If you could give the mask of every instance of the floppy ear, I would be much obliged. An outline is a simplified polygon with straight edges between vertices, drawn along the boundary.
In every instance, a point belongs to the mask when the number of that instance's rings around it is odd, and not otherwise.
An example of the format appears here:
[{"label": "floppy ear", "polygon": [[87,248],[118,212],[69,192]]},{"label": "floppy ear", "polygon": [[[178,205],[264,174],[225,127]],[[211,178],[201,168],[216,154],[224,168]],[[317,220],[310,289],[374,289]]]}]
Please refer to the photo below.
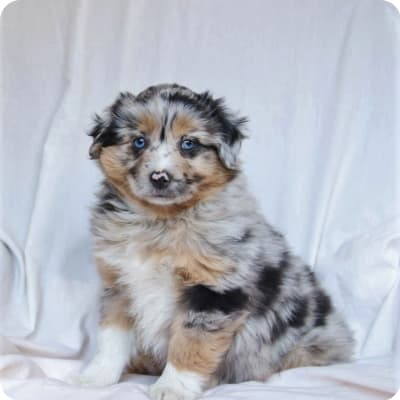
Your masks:
[{"label": "floppy ear", "polygon": [[218,138],[217,145],[217,150],[219,158],[224,165],[229,169],[234,170],[238,168],[238,157],[242,140],[246,137],[243,132],[248,118],[242,117],[238,117],[226,107],[225,102],[223,98],[213,99],[209,92],[200,94],[200,101],[207,111],[205,112],[205,116],[211,123],[210,127],[215,133]]},{"label": "floppy ear", "polygon": [[227,169],[236,170],[238,166],[238,162],[239,160],[238,156],[240,151],[241,144],[241,140],[239,140],[232,145],[222,142],[218,145],[218,155],[220,159]]},{"label": "floppy ear", "polygon": [[91,159],[98,159],[100,155],[101,149],[105,138],[108,125],[105,119],[104,119],[97,114],[95,114],[94,119],[94,125],[88,133],[88,135],[93,137],[93,142],[89,149],[89,155]]},{"label": "floppy ear", "polygon": [[102,116],[95,114],[94,119],[94,125],[88,133],[88,135],[93,137],[93,142],[89,150],[90,159],[98,159],[100,155],[102,147],[110,146],[118,143],[119,136],[118,135],[118,129],[124,127],[131,116],[127,112],[135,100],[135,96],[128,92],[121,92],[113,104],[109,107],[105,109]]}]

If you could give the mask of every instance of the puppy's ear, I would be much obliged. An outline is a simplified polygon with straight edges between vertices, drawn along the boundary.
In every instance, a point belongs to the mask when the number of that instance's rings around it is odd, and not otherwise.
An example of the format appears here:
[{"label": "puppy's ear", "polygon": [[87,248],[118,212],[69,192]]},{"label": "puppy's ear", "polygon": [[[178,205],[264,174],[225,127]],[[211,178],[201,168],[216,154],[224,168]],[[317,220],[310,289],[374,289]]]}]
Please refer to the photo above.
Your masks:
[{"label": "puppy's ear", "polygon": [[100,155],[102,147],[114,145],[118,143],[119,139],[119,129],[124,127],[128,123],[130,122],[129,107],[135,101],[135,96],[128,92],[120,93],[120,94],[115,101],[110,107],[106,108],[102,115],[95,114],[94,119],[94,125],[88,133],[88,135],[93,137],[93,142],[89,150],[90,159],[98,159]]},{"label": "puppy's ear", "polygon": [[224,128],[222,139],[218,145],[218,155],[220,159],[223,163],[228,169],[234,170],[238,168],[239,154],[241,146],[242,141],[245,137],[242,131],[244,125],[248,120],[245,118],[236,118],[232,119],[226,119],[224,122]]},{"label": "puppy's ear", "polygon": [[95,114],[94,119],[94,125],[88,133],[88,135],[93,137],[93,142],[89,149],[89,155],[91,159],[98,159],[100,155],[101,149],[106,135],[106,131],[109,125],[106,120],[106,119],[101,117],[97,114]]},{"label": "puppy's ear", "polygon": [[242,140],[246,137],[243,131],[247,122],[247,118],[238,116],[228,109],[223,98],[213,99],[209,92],[200,94],[200,101],[206,109],[206,118],[210,123],[209,127],[212,132],[213,130],[218,138],[217,145],[218,156],[222,163],[229,169],[235,170],[238,166],[238,157]]}]

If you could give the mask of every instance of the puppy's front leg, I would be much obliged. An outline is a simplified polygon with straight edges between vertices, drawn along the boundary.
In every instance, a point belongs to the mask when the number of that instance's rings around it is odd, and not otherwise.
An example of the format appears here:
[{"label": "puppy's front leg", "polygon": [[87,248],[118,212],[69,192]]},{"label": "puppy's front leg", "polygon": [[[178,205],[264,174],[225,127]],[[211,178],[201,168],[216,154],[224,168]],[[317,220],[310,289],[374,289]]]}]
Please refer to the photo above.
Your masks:
[{"label": "puppy's front leg", "polygon": [[95,356],[80,375],[71,377],[69,382],[87,386],[102,386],[117,383],[119,380],[124,369],[128,363],[132,355],[134,347],[134,343],[132,321],[129,315],[129,299],[120,284],[118,284],[118,276],[114,269],[98,261],[98,269],[103,282],[103,294],[101,300],[101,318],[97,335],[97,348]]},{"label": "puppy's front leg", "polygon": [[[204,304],[199,305],[197,298],[189,299],[187,310],[179,315],[172,327],[172,335],[169,346],[168,357],[168,362],[160,378],[150,389],[150,395],[153,400],[187,400],[197,398],[209,384],[211,377],[218,367],[222,358],[229,348],[235,333],[241,325],[245,317],[245,312],[238,309],[238,298],[234,300],[233,304],[229,304],[224,294],[216,293],[214,297],[213,292]],[[200,295],[199,291],[210,291],[205,287],[194,287],[190,288],[193,295]],[[243,301],[239,300],[241,307],[247,300],[243,294]]]}]

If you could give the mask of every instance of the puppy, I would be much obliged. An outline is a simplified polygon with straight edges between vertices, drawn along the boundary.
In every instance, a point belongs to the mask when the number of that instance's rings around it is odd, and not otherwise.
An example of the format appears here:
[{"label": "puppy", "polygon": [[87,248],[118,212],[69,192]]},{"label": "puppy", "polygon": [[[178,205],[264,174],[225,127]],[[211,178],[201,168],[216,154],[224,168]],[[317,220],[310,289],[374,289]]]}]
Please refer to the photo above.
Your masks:
[{"label": "puppy", "polygon": [[94,240],[94,254],[103,285],[100,323],[95,357],[79,378],[80,384],[103,385],[117,383],[124,370],[162,375],[150,389],[151,399],[191,399],[200,395],[203,390],[215,384],[267,379],[273,373],[289,368],[313,365],[324,365],[348,360],[352,352],[353,340],[349,329],[335,310],[329,297],[318,283],[311,269],[290,251],[282,235],[267,223],[247,189],[238,158],[245,120],[236,116],[225,107],[223,99],[215,99],[207,92],[199,94],[179,85],[151,86],[136,96],[125,92],[100,116],[96,116],[90,155],[96,160],[105,177],[93,211],[91,223]]}]

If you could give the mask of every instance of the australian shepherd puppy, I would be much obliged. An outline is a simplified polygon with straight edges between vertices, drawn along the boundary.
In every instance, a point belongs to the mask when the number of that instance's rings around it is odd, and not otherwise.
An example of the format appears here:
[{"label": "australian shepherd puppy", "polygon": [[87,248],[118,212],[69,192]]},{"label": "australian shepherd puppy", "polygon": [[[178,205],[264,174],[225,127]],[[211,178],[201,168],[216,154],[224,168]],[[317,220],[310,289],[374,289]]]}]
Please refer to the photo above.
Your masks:
[{"label": "australian shepherd puppy", "polygon": [[105,177],[92,213],[92,232],[94,239],[94,254],[103,285],[96,355],[77,380],[82,384],[103,385],[117,383],[124,370],[161,375],[149,391],[151,399],[192,399],[214,384],[266,379],[275,372],[294,367],[329,364],[348,360],[352,352],[353,340],[349,330],[309,267],[291,252],[284,238],[264,218],[247,188],[238,157],[245,121],[227,109],[222,99],[215,99],[207,92],[198,94],[185,87],[170,84],[150,87],[137,95],[123,92],[101,116],[96,116],[90,155],[96,160]]}]

